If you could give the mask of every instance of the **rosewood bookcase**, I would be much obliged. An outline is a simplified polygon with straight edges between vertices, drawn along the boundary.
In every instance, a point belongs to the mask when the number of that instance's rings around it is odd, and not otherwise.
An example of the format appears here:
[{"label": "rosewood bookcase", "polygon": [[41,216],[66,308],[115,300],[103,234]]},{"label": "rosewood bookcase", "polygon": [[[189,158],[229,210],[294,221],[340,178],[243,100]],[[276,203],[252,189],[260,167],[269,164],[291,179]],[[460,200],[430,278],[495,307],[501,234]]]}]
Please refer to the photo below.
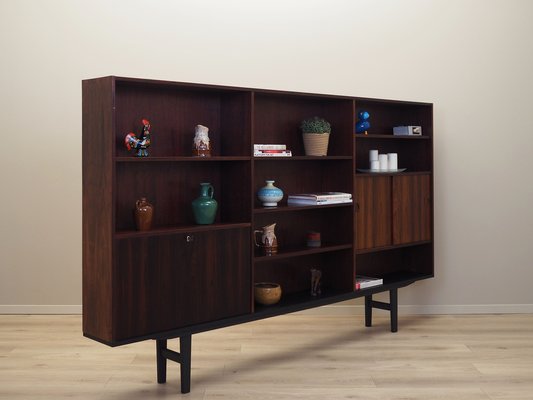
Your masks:
[{"label": "rosewood bookcase", "polygon": [[[397,330],[398,289],[434,275],[433,224],[433,139],[432,104],[426,103],[276,91],[115,77],[83,80],[83,334],[110,347],[150,339],[156,340],[157,382],[166,382],[166,360],[181,363],[181,392],[190,392],[191,342],[192,334],[365,296],[366,327],[371,325],[373,307],[390,310],[392,332]],[[354,203],[313,206],[287,206],[287,195],[276,208],[263,208],[255,194],[270,179],[287,194],[330,191],[352,192]],[[315,115],[326,118],[332,125],[328,155],[323,157],[305,156],[299,125],[301,120]],[[195,225],[191,203],[198,195],[200,182],[212,183],[219,206],[215,222],[210,225]],[[152,141],[148,157],[134,157],[124,146],[124,135],[138,131],[142,117],[152,121]],[[383,153],[396,152],[404,173],[361,173],[356,170],[368,168],[368,155],[371,148]],[[275,222],[280,252],[267,257],[254,247],[253,231]],[[253,297],[254,282],[280,282],[284,293],[280,302],[269,307],[256,304]],[[145,196],[155,207],[153,227],[148,231],[136,231],[132,212],[136,200]],[[192,157],[193,128],[200,123],[208,127],[212,146],[211,157]],[[253,158],[253,144],[283,143],[292,151],[293,157]],[[370,112],[372,125],[367,134],[353,134],[357,114],[361,109]],[[310,293],[310,269],[315,266],[322,270],[322,295],[313,297]],[[356,291],[355,274],[383,278],[383,285]],[[392,127],[400,125],[421,125],[422,136],[393,136]],[[323,244],[317,248],[305,247],[306,232],[319,230]],[[180,352],[167,349],[167,339],[180,338]],[[390,292],[390,303],[372,300],[375,293]]]}]

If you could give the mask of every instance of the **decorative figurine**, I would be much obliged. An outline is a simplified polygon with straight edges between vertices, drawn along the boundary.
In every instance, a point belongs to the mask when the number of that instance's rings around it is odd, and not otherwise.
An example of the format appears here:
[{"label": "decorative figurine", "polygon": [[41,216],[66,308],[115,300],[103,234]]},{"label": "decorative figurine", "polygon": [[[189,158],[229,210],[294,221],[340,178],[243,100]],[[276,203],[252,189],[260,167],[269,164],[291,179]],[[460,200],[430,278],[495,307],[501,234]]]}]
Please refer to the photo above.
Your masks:
[{"label": "decorative figurine", "polygon": [[215,219],[218,206],[217,201],[213,198],[214,192],[213,186],[209,183],[200,183],[200,196],[192,202],[192,206],[195,219],[197,224],[205,225],[212,224]]},{"label": "decorative figurine", "polygon": [[309,271],[311,271],[311,290],[310,295],[315,296],[321,295],[321,280],[322,274],[321,270],[316,268],[313,268]]},{"label": "decorative figurine", "polygon": [[363,133],[368,136],[368,130],[371,126],[369,121],[370,115],[367,111],[360,111],[358,114],[358,120],[356,124],[356,133]]},{"label": "decorative figurine", "polygon": [[138,139],[135,134],[131,132],[125,136],[125,145],[129,151],[135,150],[138,157],[147,157],[148,153],[147,148],[151,145],[150,132],[151,125],[147,119],[142,119],[143,129]]},{"label": "decorative figurine", "polygon": [[320,232],[310,231],[307,234],[307,247],[311,247],[313,248],[317,247],[321,247],[321,236]]},{"label": "decorative figurine", "polygon": [[142,231],[146,231],[151,229],[153,217],[153,213],[154,209],[153,205],[148,202],[144,197],[136,201],[134,213],[137,230]]},{"label": "decorative figurine", "polygon": [[[265,255],[269,256],[272,255],[277,254],[278,246],[277,238],[274,231],[276,223],[274,223],[263,227],[262,230],[254,230],[254,236],[255,246],[263,248]],[[261,240],[261,244],[257,244],[257,233],[262,233]]]},{"label": "decorative figurine", "polygon": [[264,207],[277,207],[277,203],[282,200],[284,194],[282,190],[273,185],[274,180],[266,180],[266,186],[262,187],[257,193],[259,199]]},{"label": "decorative figurine", "polygon": [[209,129],[205,126],[201,125],[197,125],[195,128],[195,136],[193,142],[193,155],[200,157],[211,157],[211,147],[210,140],[208,134]]}]

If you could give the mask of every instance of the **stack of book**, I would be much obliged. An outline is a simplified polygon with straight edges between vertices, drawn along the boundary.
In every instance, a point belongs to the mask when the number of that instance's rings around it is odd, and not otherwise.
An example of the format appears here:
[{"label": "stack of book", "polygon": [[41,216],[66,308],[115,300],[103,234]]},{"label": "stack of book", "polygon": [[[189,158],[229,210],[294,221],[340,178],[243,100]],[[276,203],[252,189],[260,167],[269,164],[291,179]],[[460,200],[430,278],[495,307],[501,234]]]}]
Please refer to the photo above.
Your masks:
[{"label": "stack of book", "polygon": [[292,157],[292,152],[286,148],[286,144],[254,144],[254,157]]},{"label": "stack of book", "polygon": [[356,278],[355,282],[356,286],[356,290],[369,288],[371,287],[378,286],[383,284],[383,279],[379,278],[374,278],[365,276],[357,275],[356,274]]},{"label": "stack of book", "polygon": [[350,193],[338,192],[317,192],[315,193],[306,193],[290,195],[288,197],[288,205],[293,205],[297,206],[302,205],[324,205],[333,204],[348,203],[352,203],[352,196]]}]

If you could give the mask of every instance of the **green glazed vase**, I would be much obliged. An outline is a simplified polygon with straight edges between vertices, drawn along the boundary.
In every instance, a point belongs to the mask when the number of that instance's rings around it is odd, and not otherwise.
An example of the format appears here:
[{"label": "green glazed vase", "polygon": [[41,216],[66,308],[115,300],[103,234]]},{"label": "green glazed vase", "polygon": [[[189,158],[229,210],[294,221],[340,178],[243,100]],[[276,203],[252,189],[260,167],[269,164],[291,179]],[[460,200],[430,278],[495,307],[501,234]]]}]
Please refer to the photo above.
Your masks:
[{"label": "green glazed vase", "polygon": [[211,224],[214,222],[217,210],[218,204],[214,198],[213,200],[214,190],[213,186],[209,183],[200,183],[200,196],[192,202],[192,206],[195,219],[197,224],[208,225],[206,224]]}]

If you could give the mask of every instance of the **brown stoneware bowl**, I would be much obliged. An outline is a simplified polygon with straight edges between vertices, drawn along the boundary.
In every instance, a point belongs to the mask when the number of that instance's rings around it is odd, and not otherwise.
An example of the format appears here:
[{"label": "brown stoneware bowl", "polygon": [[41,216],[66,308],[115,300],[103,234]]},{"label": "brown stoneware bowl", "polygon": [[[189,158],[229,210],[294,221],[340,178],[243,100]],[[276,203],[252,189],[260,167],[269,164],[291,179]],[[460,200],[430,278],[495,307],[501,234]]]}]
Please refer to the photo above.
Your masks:
[{"label": "brown stoneware bowl", "polygon": [[264,282],[254,284],[254,297],[256,302],[260,304],[266,305],[270,305],[275,304],[281,299],[282,291],[281,286],[276,283]]}]

